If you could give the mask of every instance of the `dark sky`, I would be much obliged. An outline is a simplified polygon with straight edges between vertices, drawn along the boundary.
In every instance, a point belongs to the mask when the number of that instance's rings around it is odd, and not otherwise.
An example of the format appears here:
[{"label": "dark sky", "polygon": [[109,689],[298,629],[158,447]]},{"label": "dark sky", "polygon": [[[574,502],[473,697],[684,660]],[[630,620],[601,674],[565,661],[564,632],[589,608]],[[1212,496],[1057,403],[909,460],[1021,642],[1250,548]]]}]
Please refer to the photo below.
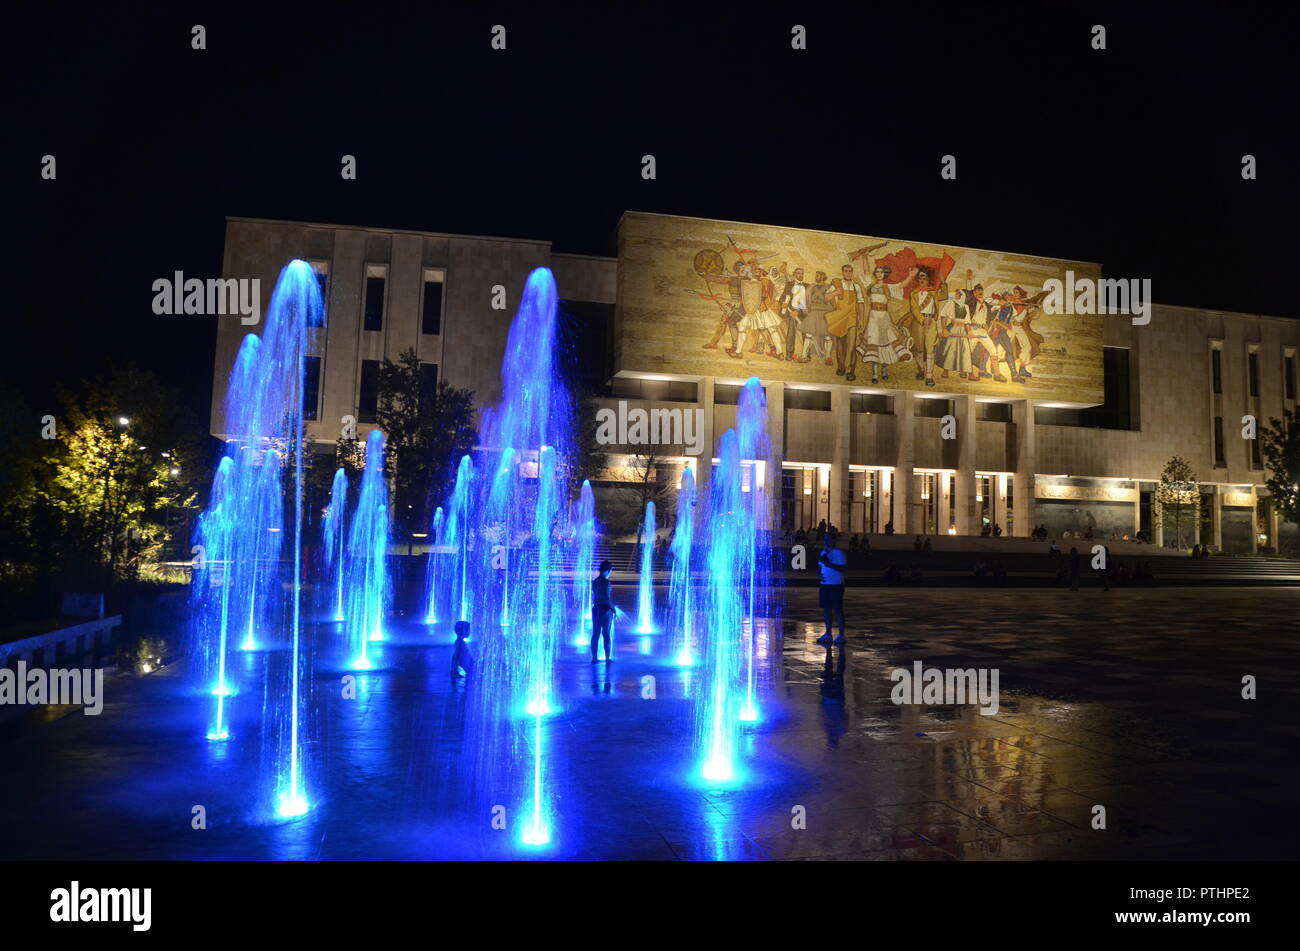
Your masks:
[{"label": "dark sky", "polygon": [[[54,8],[33,4],[10,29],[4,62],[6,227],[16,300],[6,372],[41,406],[54,380],[74,381],[115,361],[147,365],[206,414],[216,318],[153,316],[151,282],[176,270],[204,278],[219,274],[226,214],[551,239],[558,251],[613,254],[615,226],[624,209],[735,219],[1098,261],[1110,276],[1149,277],[1158,302],[1300,317],[1290,269],[1297,256],[1295,41],[1269,7],[1238,4],[1145,11],[1132,3],[1016,12],[1002,5],[826,4],[593,4],[591,10],[557,3],[312,6],[237,12],[227,4]],[[342,154],[358,156],[359,180],[340,180]],[[957,181],[940,180],[940,155],[957,155]],[[791,24],[807,26],[809,49],[790,50]],[[640,156],[656,155],[658,180],[640,179]],[[1244,153],[1258,157],[1259,180],[1240,179]],[[508,50],[489,49],[490,28],[506,25]],[[40,158],[57,156],[58,180],[40,180]],[[1090,49],[1092,24],[1106,25],[1108,50]],[[207,26],[207,51],[189,48],[194,23]]]}]

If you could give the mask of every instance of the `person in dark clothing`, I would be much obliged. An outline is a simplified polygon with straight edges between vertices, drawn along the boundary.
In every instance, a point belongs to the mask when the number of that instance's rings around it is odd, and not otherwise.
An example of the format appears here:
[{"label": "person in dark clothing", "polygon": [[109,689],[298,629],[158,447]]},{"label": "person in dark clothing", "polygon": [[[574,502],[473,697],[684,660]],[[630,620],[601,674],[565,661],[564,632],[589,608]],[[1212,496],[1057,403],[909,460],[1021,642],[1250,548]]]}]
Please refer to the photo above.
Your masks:
[{"label": "person in dark clothing", "polygon": [[473,658],[468,645],[470,626],[468,621],[460,620],[455,623],[454,628],[456,638],[450,675],[453,686],[459,681],[462,671],[467,678],[473,673]]},{"label": "person in dark clothing", "polygon": [[825,633],[818,639],[818,643],[831,644],[832,618],[837,616],[839,631],[834,643],[844,643],[845,618],[843,606],[844,590],[844,571],[847,566],[846,554],[839,548],[839,536],[833,533],[828,533],[818,560],[820,571],[819,600],[823,610],[825,625]]},{"label": "person in dark clothing", "polygon": [[598,576],[592,581],[592,612],[593,632],[590,645],[591,651],[591,660],[593,664],[598,662],[598,644],[603,637],[605,658],[607,663],[611,661],[611,632],[615,609],[612,603],[610,575],[613,567],[611,561],[605,560],[600,563]]}]

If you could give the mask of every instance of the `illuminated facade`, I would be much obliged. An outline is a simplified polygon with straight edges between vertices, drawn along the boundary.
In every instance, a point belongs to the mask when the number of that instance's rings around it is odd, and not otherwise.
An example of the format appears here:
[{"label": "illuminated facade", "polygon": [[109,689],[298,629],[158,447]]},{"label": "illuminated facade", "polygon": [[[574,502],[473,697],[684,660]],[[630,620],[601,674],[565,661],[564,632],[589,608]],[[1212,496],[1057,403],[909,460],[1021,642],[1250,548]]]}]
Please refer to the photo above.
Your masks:
[{"label": "illuminated facade", "polygon": [[[811,527],[824,520],[850,531],[974,535],[998,525],[1004,535],[1027,536],[1041,523],[1053,535],[1091,530],[1096,537],[1163,537],[1151,494],[1165,464],[1176,454],[1189,462],[1201,487],[1202,521],[1182,536],[1234,552],[1294,544],[1294,526],[1282,526],[1266,504],[1260,442],[1241,437],[1245,415],[1264,423],[1296,405],[1300,323],[1288,319],[1155,305],[1145,325],[1127,316],[1048,315],[1041,300],[1048,279],[1101,277],[1099,265],[958,247],[628,212],[621,223],[618,258],[555,254],[548,242],[229,218],[223,276],[259,278],[269,288],[285,260],[302,256],[319,271],[326,294],[326,331],[309,368],[309,434],[320,443],[333,442],[345,417],[355,416],[363,433],[373,416],[379,362],[413,346],[430,374],[475,392],[481,405],[495,400],[506,333],[526,274],[539,265],[554,270],[575,368],[609,410],[700,411],[701,445],[712,448],[734,421],[739,384],[756,375],[766,388],[777,465],[758,480],[780,497],[781,528]],[[686,463],[706,485],[710,474],[686,441],[610,443],[604,491],[647,477],[672,485]],[[217,342],[212,432],[220,436],[223,390],[244,326],[223,321]]]}]

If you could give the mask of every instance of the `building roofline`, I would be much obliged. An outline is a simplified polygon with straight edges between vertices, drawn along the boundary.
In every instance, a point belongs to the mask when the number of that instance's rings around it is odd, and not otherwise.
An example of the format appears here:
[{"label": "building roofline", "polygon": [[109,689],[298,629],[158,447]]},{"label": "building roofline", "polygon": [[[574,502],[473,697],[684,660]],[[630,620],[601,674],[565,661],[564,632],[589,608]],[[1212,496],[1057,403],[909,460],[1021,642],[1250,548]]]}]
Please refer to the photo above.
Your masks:
[{"label": "building roofline", "polygon": [[1217,308],[1197,307],[1186,305],[1163,304],[1157,301],[1152,306],[1167,310],[1186,311],[1210,317],[1220,317],[1243,318],[1278,321],[1295,324],[1297,317],[1231,311]]},{"label": "building roofline", "polygon": [[[742,225],[753,227],[773,227],[788,231],[795,231],[819,234],[827,234],[858,238],[873,236],[791,226],[763,224],[756,222],[743,222],[724,219],[701,218],[696,216],[644,212],[628,209],[620,218],[620,222],[629,215],[663,218],[678,218],[695,221]],[[1042,257],[1048,260],[1069,264],[1082,264],[1102,268],[1102,263],[1073,259],[1066,259],[1034,254],[1021,251],[1009,251],[950,244],[937,244],[933,241],[904,238],[890,238],[891,242],[910,244],[920,244],[995,254],[1014,255],[1025,257]]]},{"label": "building roofline", "polygon": [[423,237],[452,238],[468,240],[494,241],[551,246],[551,241],[543,239],[520,238],[427,231],[334,223],[314,222],[285,219],[272,219],[244,216],[226,215],[225,222],[241,222],[339,230],[363,231],[372,233],[410,235]]},{"label": "building roofline", "polygon": [[617,263],[618,259],[616,256],[608,256],[574,253],[560,252],[552,251],[552,257],[578,259]]}]

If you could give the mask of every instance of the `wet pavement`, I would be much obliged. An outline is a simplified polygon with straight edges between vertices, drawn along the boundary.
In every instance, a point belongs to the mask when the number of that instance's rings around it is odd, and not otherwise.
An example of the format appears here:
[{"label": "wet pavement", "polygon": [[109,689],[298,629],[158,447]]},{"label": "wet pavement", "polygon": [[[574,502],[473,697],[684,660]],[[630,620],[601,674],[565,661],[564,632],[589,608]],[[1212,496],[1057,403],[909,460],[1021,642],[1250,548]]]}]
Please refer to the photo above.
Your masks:
[{"label": "wet pavement", "polygon": [[[384,647],[387,668],[359,676],[356,700],[340,699],[339,672],[318,664],[310,745],[312,812],[290,823],[263,814],[267,752],[259,730],[237,720],[228,743],[205,742],[209,705],[186,685],[183,664],[111,684],[102,716],[33,714],[0,725],[0,859],[409,859],[442,858],[994,860],[1021,859],[1295,859],[1300,853],[1290,807],[1297,777],[1299,588],[1081,591],[849,589],[849,634],[844,648],[823,648],[816,589],[787,589],[783,617],[760,642],[759,691],[762,719],[742,739],[742,781],[733,789],[711,789],[695,780],[687,695],[691,674],[671,666],[669,637],[620,635],[613,668],[590,664],[586,649],[567,644],[556,667],[562,711],[548,719],[548,779],[555,789],[554,843],[544,850],[522,850],[513,834],[493,830],[487,812],[459,808],[452,790],[464,740],[463,699],[449,688],[447,638],[395,624],[396,642]],[[981,715],[975,706],[894,705],[890,670],[918,662],[938,668],[997,668],[1001,703],[995,716]],[[277,663],[270,653],[244,657],[245,707],[256,711],[259,666]],[[1259,700],[1241,700],[1243,675],[1257,678]],[[206,811],[207,829],[191,828],[196,804]],[[1095,806],[1105,807],[1105,829],[1092,829]],[[630,610],[631,588],[618,588],[616,597]],[[647,676],[654,677],[655,699],[645,699]]]}]

